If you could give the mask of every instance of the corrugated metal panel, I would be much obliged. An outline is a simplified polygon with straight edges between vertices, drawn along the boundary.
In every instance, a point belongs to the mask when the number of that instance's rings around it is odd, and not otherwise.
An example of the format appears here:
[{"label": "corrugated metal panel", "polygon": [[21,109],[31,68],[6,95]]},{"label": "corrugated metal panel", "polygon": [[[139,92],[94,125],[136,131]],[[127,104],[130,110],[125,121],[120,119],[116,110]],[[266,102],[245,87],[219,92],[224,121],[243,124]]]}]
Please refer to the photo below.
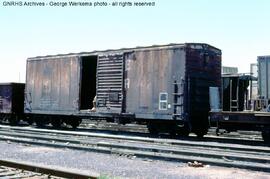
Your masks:
[{"label": "corrugated metal panel", "polygon": [[[127,95],[126,100],[126,104],[127,112],[135,113],[137,115],[142,114],[149,115],[154,114],[153,118],[163,118],[160,116],[158,117],[157,115],[168,115],[171,119],[174,112],[181,115],[183,113],[182,108],[180,105],[181,101],[176,95],[180,95],[183,91],[183,85],[180,84],[185,77],[185,54],[184,50],[179,48],[173,49],[157,49],[149,51],[136,51],[132,54],[128,55],[131,57],[126,59],[126,93]],[[167,94],[167,99],[163,100],[161,99],[162,95],[166,96]],[[179,105],[177,106],[174,110],[174,105]]]},{"label": "corrugated metal panel", "polygon": [[26,104],[25,107],[25,112],[41,113],[45,113],[64,114],[68,112],[78,111],[79,107],[79,95],[80,73],[80,62],[78,57],[67,57],[63,58],[48,59],[38,60],[32,60],[27,62],[26,92],[25,97]]},{"label": "corrugated metal panel", "polygon": [[[257,99],[258,97],[258,80],[253,80],[252,82],[251,80],[250,93],[252,94],[250,94],[251,99]],[[258,77],[258,65],[257,63],[254,63],[250,64],[250,71],[251,75],[257,79]]]},{"label": "corrugated metal panel", "polygon": [[269,79],[270,71],[270,56],[259,56],[257,60],[258,60],[258,82],[259,86],[258,87],[259,97],[265,99],[269,99],[270,97],[270,83]]},{"label": "corrugated metal panel", "polygon": [[108,55],[103,55],[99,56],[98,60],[97,71],[97,110],[102,111],[114,112],[119,113],[122,111],[123,93],[123,69],[124,65],[123,54],[112,54]]}]

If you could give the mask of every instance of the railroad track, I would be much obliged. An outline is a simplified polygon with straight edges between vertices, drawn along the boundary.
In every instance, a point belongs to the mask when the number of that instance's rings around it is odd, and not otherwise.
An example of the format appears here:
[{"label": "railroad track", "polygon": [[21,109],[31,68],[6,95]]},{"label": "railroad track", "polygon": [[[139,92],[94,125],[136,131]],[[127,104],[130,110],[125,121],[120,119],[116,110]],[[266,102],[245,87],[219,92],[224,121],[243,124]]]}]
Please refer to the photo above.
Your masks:
[{"label": "railroad track", "polygon": [[37,166],[36,164],[30,163],[25,163],[15,161],[1,160],[0,161],[0,178],[19,179],[17,178],[37,179],[37,178],[44,179],[50,178],[51,179],[75,178],[86,179],[93,178],[91,179],[95,179],[98,177],[94,176],[85,175],[77,173],[73,173],[69,171],[59,170],[42,166]]},{"label": "railroad track", "polygon": [[[106,133],[115,134],[130,135],[148,137],[169,138],[174,137],[167,134],[154,135],[150,135],[146,125],[136,124],[128,124],[124,125],[115,123],[110,123],[102,120],[98,121],[92,120],[83,120],[81,125],[75,131],[89,132]],[[216,129],[217,128],[213,127],[208,130],[208,134],[203,137],[207,141],[226,142],[230,143],[247,144],[252,145],[256,142],[256,145],[265,145],[261,136],[261,132],[255,131],[242,131],[226,133],[221,133],[218,137],[216,134]],[[198,139],[195,134],[190,133],[189,137],[180,137],[181,139],[196,140]],[[70,128],[65,126],[64,126],[60,129],[69,130],[74,130]],[[55,129],[51,126],[46,126],[42,128],[51,129]],[[27,126],[29,125],[20,122],[20,126]],[[1,123],[5,125],[8,123]],[[180,136],[175,136],[178,137]]]},{"label": "railroad track", "polygon": [[[266,144],[263,140],[260,132],[256,131],[240,131],[227,133],[225,132],[218,136],[216,134],[216,128],[213,127],[209,129],[208,134],[203,137],[199,139],[196,135],[192,133],[187,137],[175,136],[171,136],[167,134],[151,135],[145,125],[133,124],[121,125],[114,123],[110,123],[103,121],[98,121],[84,120],[80,126],[76,131],[93,132],[100,133],[117,134],[131,136],[151,137],[156,138],[176,138],[182,140],[200,141],[211,142],[232,143],[237,144],[254,145],[269,146],[269,144]],[[68,128],[62,128],[68,130]]]},{"label": "railroad track", "polygon": [[[81,125],[80,126],[79,130],[94,130],[99,131],[97,130],[104,131],[111,131],[112,133],[121,132],[126,132],[135,133],[139,135],[149,134],[149,132],[146,125],[133,124],[121,125],[120,125],[116,123],[109,123],[105,121],[101,121],[83,120]],[[208,134],[204,136],[207,138],[228,139],[242,140],[263,141],[262,137],[261,136],[261,132],[255,131],[242,131],[226,133],[227,132],[220,134],[218,137],[216,134],[216,129],[217,128],[213,127],[208,130]],[[189,137],[193,137],[197,136],[191,133]]]},{"label": "railroad track", "polygon": [[143,158],[163,160],[186,162],[192,162],[197,161],[206,164],[249,169],[252,170],[270,172],[270,148],[266,146],[256,146],[240,144],[232,144],[216,142],[182,140],[166,139],[162,139],[143,137],[128,136],[86,132],[63,131],[40,129],[35,129],[27,127],[23,128],[4,126],[0,126],[0,140],[5,141],[23,143],[61,148],[67,148],[75,150],[80,150],[96,152],[119,155],[131,158]]}]

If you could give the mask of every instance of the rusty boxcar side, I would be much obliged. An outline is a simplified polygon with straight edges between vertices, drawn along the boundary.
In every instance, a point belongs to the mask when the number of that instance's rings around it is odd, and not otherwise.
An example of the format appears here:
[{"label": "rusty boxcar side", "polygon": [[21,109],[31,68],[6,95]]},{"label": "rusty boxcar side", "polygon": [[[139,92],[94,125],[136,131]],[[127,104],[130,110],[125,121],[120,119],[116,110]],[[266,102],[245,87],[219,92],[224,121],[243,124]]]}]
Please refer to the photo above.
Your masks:
[{"label": "rusty boxcar side", "polygon": [[[178,95],[173,93],[183,93],[184,88],[185,68],[185,53],[182,47],[161,48],[149,49],[135,51],[129,54],[129,58],[126,59],[125,77],[126,95],[126,111],[128,112],[135,113],[137,118],[154,119],[163,119],[172,120],[175,113],[181,115],[184,113],[183,108],[185,106],[180,106],[174,109],[174,105],[178,105],[175,103],[183,103],[183,96],[177,101],[173,98]],[[177,85],[177,91],[174,89]]]},{"label": "rusty boxcar side", "polygon": [[80,62],[78,57],[74,56],[67,57],[55,57],[32,59],[27,61],[26,87],[25,100],[26,102],[25,109],[25,113],[57,114],[64,114],[71,113],[78,110],[78,102],[80,70]]},{"label": "rusty boxcar side", "polygon": [[221,50],[206,44],[190,43],[184,44],[173,44],[162,46],[139,47],[138,48],[103,52],[99,55],[97,69],[97,111],[107,114],[109,113],[128,114],[134,115],[135,121],[148,121],[150,129],[164,127],[168,123],[167,129],[171,130],[177,125],[188,125],[189,131],[191,130],[197,134],[202,135],[206,133],[209,125],[208,119],[209,105],[209,86],[221,86]]},{"label": "rusty boxcar side", "polygon": [[[209,99],[209,86],[220,86],[221,60],[221,50],[206,44],[196,43],[186,43],[184,44],[174,44],[113,50],[86,52],[74,54],[60,55],[30,58],[27,63],[26,94],[26,103],[30,106],[29,110],[25,108],[28,113],[55,115],[69,115],[92,118],[94,117],[131,118],[139,122],[143,121],[153,125],[157,121],[164,124],[168,120],[170,125],[188,125],[189,128],[198,133],[203,129],[207,131],[208,125]],[[93,107],[92,100],[96,98],[96,106],[94,110],[89,110]]]},{"label": "rusty boxcar side", "polygon": [[[25,101],[25,106],[24,110],[30,121],[35,121],[37,125],[41,127],[47,123],[51,123],[53,126],[58,127],[64,122],[75,127],[79,125],[80,121],[75,115],[81,110],[90,108],[93,99],[96,93],[95,80],[96,82],[96,56],[87,56],[70,54],[68,55],[63,55],[49,56],[30,58],[27,60]],[[89,85],[89,81],[93,82],[93,84]]]},{"label": "rusty boxcar side", "polygon": [[[208,113],[210,109],[209,104],[209,86],[220,86],[221,80],[221,52],[220,50],[206,44],[184,44],[182,45],[175,45],[135,50],[128,54],[128,58],[125,59],[125,105],[125,112],[130,113],[134,113],[137,119],[146,119],[153,120],[152,124],[159,120],[179,121],[171,124],[189,125],[193,132],[202,135],[207,132],[208,124]],[[158,128],[166,123],[159,121],[159,125],[153,125]],[[171,130],[173,126],[167,126]]]}]

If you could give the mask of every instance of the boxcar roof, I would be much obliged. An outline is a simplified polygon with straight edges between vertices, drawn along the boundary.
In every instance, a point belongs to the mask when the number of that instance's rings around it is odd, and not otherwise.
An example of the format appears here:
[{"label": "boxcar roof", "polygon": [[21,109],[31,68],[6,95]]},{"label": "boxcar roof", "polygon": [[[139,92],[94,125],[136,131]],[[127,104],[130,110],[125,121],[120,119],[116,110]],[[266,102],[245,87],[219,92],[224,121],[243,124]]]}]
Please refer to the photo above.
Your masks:
[{"label": "boxcar roof", "polygon": [[221,50],[215,47],[205,43],[181,43],[183,44],[177,43],[170,43],[172,44],[162,45],[143,46],[141,46],[130,48],[112,49],[103,50],[99,50],[87,52],[72,53],[64,54],[51,55],[41,56],[31,57],[27,59],[30,60],[34,60],[51,58],[55,58],[60,57],[58,58],[77,56],[83,56],[96,55],[106,53],[123,53],[133,51],[140,51],[157,50],[162,49],[181,48],[185,47],[196,48],[202,48],[209,47],[221,52]]},{"label": "boxcar roof", "polygon": [[1,83],[0,81],[0,86],[5,85],[15,85],[13,84],[17,85],[15,84],[21,84],[22,85],[26,83],[11,82],[5,82]]},{"label": "boxcar roof", "polygon": [[270,55],[266,55],[264,56],[258,56],[259,61],[261,59],[270,58]]},{"label": "boxcar roof", "polygon": [[238,78],[242,80],[254,80],[252,81],[257,80],[257,78],[252,76],[251,74],[239,73],[235,74],[222,74],[222,78]]}]

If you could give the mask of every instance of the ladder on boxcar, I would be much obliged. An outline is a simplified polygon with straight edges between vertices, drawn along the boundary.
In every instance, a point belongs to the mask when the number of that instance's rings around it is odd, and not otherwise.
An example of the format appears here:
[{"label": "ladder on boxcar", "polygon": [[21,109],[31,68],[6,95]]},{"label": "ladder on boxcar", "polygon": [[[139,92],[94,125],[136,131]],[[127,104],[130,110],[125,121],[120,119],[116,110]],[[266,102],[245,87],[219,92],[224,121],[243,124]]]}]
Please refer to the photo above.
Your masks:
[{"label": "ladder on boxcar", "polygon": [[184,108],[184,81],[182,78],[179,83],[178,81],[177,83],[176,79],[173,83],[173,94],[172,92],[173,100],[172,106],[173,110],[173,118],[176,119],[183,118]]}]

